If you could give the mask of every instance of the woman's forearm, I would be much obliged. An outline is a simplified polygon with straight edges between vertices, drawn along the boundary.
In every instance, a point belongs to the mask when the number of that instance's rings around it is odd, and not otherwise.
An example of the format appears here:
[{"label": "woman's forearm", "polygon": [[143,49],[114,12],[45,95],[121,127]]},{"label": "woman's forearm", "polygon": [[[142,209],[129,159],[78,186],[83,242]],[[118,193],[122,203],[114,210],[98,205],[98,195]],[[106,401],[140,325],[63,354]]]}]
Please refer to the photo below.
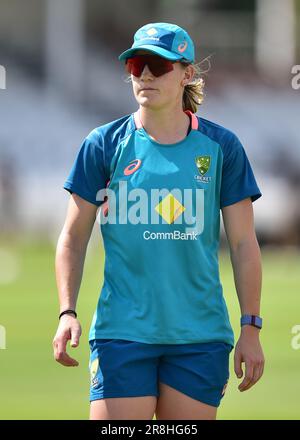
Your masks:
[{"label": "woman's forearm", "polygon": [[59,238],[56,251],[55,267],[56,271],[56,279],[58,291],[60,308],[60,312],[67,309],[71,309],[75,310],[77,299],[82,277],[83,270],[86,251],[86,246],[75,246],[76,241],[66,234],[62,233]]},{"label": "woman's forearm", "polygon": [[247,314],[256,315],[260,315],[260,306],[261,292],[262,278],[261,255],[259,246],[256,237],[248,241],[244,241],[237,246],[235,250],[231,250],[230,254],[234,275],[235,285],[240,305],[241,313],[242,315]]}]

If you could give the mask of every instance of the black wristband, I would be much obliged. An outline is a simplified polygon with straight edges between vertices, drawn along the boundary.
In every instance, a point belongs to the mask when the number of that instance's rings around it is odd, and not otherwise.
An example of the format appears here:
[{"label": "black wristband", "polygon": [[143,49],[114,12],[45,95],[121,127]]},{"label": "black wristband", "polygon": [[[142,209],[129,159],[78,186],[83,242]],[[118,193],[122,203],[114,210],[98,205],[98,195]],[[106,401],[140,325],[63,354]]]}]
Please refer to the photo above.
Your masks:
[{"label": "black wristband", "polygon": [[75,310],[67,309],[69,310],[66,310],[60,313],[59,318],[59,319],[65,314],[69,313],[73,313],[75,316],[75,318],[77,318],[77,314]]}]

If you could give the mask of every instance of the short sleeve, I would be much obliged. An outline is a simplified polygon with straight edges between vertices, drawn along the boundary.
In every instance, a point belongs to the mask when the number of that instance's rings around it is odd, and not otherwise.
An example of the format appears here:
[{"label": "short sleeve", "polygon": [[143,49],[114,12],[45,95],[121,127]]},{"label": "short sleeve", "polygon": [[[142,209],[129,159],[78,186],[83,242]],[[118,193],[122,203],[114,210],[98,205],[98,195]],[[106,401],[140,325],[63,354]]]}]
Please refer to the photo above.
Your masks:
[{"label": "short sleeve", "polygon": [[83,142],[81,146],[69,175],[63,186],[68,192],[77,194],[81,197],[89,202],[99,206],[104,202],[96,199],[98,191],[105,188],[106,186],[107,179],[105,170],[103,146],[97,136],[92,132],[93,135],[89,135]]},{"label": "short sleeve", "polygon": [[237,137],[232,134],[229,141],[223,151],[224,157],[223,156],[222,178],[220,196],[220,207],[222,207],[236,203],[251,196],[252,202],[258,199],[262,194],[257,184],[249,161],[243,146]]}]

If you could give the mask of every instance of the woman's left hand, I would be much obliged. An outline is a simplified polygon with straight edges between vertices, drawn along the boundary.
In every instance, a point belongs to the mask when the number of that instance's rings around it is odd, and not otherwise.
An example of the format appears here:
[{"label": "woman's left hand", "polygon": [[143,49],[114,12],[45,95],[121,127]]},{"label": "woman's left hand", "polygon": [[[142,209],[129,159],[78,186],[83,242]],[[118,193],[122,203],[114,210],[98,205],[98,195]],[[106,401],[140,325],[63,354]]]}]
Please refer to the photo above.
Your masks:
[{"label": "woman's left hand", "polygon": [[235,372],[238,378],[243,377],[242,363],[245,362],[245,373],[243,381],[237,388],[242,392],[248,390],[260,379],[263,374],[265,361],[263,351],[259,339],[259,332],[260,330],[255,327],[248,325],[244,325],[241,330],[241,334],[235,348],[234,361],[234,366]]}]

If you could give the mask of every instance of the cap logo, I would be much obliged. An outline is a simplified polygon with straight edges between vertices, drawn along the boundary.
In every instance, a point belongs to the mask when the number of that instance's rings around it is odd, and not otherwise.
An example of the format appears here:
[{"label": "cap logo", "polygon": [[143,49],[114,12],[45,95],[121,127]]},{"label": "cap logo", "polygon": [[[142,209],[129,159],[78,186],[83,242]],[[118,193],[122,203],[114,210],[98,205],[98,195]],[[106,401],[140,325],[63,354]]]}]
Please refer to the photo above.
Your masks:
[{"label": "cap logo", "polygon": [[152,36],[156,34],[157,32],[158,31],[154,28],[152,28],[148,30],[147,33],[149,36]]},{"label": "cap logo", "polygon": [[187,46],[188,44],[186,40],[185,42],[180,44],[178,47],[178,51],[182,53],[183,52],[187,49]]}]

